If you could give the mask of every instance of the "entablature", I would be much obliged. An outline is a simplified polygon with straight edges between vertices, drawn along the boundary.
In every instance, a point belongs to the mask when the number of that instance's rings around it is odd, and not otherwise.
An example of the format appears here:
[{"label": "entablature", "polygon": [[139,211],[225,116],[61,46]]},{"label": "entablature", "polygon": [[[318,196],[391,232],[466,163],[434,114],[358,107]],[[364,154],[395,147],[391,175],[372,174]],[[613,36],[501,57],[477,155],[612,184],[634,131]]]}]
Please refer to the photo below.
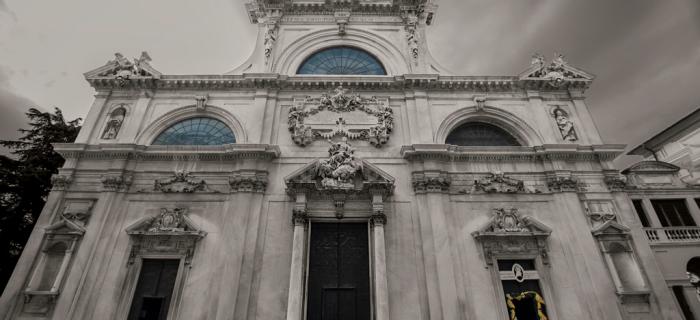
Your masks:
[{"label": "entablature", "polygon": [[218,161],[223,160],[248,159],[270,160],[279,157],[281,152],[278,146],[263,144],[232,144],[216,146],[193,145],[171,146],[150,146],[131,144],[104,144],[96,145],[65,143],[55,143],[53,149],[66,159],[123,159],[152,160],[156,161],[194,158],[201,161],[212,160]]},{"label": "entablature", "polygon": [[503,160],[509,161],[516,160],[567,160],[590,161],[594,160],[611,161],[624,151],[624,145],[617,145],[613,144],[585,146],[577,145],[546,145],[530,147],[519,146],[509,147],[471,147],[440,144],[414,144],[401,147],[401,156],[410,161],[430,160],[465,161],[482,160],[480,161]]}]

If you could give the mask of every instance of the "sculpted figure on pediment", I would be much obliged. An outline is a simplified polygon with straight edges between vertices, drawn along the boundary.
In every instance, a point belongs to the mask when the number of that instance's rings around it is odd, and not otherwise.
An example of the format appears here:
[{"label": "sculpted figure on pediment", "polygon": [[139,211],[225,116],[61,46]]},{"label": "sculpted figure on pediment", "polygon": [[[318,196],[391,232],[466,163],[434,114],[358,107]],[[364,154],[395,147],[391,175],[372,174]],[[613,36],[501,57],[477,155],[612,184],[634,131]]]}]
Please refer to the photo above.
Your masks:
[{"label": "sculpted figure on pediment", "polygon": [[342,142],[336,143],[330,142],[331,146],[328,151],[329,153],[329,158],[320,161],[317,170],[317,174],[321,179],[321,184],[324,188],[335,189],[351,189],[355,187],[354,182],[354,178],[362,170],[362,162],[354,156],[354,149],[344,139]]}]

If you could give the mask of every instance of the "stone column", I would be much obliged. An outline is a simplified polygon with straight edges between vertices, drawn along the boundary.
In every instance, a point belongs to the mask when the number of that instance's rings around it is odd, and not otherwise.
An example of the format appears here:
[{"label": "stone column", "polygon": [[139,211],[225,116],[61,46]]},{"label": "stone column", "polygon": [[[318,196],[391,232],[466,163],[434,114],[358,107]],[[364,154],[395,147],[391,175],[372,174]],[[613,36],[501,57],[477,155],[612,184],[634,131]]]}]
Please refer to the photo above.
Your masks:
[{"label": "stone column", "polygon": [[386,254],[385,245],[384,226],[386,223],[386,216],[384,212],[383,194],[379,193],[373,193],[373,214],[370,220],[372,228],[373,250],[373,267],[374,289],[376,317],[377,320],[386,320],[390,319],[389,312],[390,311],[387,275],[386,268]]},{"label": "stone column", "polygon": [[306,251],[306,232],[308,225],[308,216],[306,210],[306,195],[299,192],[296,196],[296,202],[293,211],[293,216],[292,218],[294,226],[292,249],[289,290],[287,308],[287,320],[300,320],[303,314],[304,292],[304,271]]}]

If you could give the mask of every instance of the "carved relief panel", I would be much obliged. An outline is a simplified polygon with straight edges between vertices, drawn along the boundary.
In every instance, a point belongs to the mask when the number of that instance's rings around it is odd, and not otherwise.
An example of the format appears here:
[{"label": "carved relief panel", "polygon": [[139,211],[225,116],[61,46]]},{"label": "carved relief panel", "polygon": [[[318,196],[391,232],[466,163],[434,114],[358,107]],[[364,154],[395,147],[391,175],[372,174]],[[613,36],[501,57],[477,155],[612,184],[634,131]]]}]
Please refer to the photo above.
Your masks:
[{"label": "carved relief panel", "polygon": [[379,99],[375,97],[368,98],[355,94],[349,94],[347,90],[339,87],[332,93],[324,94],[317,98],[309,97],[295,101],[295,105],[290,108],[288,116],[288,128],[295,144],[304,146],[320,139],[330,139],[334,137],[344,137],[351,140],[365,140],[379,148],[388,141],[394,126],[394,117],[392,109],[388,105],[388,101]]}]

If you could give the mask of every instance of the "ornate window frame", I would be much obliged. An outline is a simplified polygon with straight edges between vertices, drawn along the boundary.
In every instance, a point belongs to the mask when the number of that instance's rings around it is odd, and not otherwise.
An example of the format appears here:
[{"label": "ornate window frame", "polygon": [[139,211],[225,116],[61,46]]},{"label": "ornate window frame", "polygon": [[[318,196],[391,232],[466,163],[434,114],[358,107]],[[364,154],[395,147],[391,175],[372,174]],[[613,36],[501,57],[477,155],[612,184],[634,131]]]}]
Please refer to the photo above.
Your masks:
[{"label": "ornate window frame", "polygon": [[187,208],[161,208],[159,215],[141,218],[125,230],[131,239],[131,243],[127,266],[128,270],[117,311],[120,319],[128,316],[137,285],[144,259],[175,259],[180,261],[167,315],[167,319],[176,319],[185,282],[187,278],[197,244],[202,238],[206,236],[206,232],[198,228],[187,215]]},{"label": "ornate window frame", "polygon": [[[77,250],[81,240],[86,231],[86,226],[89,220],[94,200],[90,199],[71,199],[65,201],[60,210],[58,217],[54,223],[44,228],[45,234],[41,247],[41,252],[28,279],[24,292],[24,301],[23,312],[31,314],[48,314],[61,291],[65,279],[72,264],[74,254]],[[37,287],[47,267],[49,250],[57,244],[64,244],[65,248],[61,262],[50,289],[46,290],[38,290]]]},{"label": "ornate window frame", "polygon": [[[481,250],[482,257],[491,275],[494,291],[501,319],[509,319],[508,308],[505,300],[501,274],[498,268],[498,260],[533,260],[538,274],[539,283],[545,302],[549,301],[553,294],[551,287],[551,277],[549,271],[549,252],[547,240],[552,231],[549,227],[531,217],[519,215],[517,208],[495,208],[491,219],[471,235],[477,242]],[[557,320],[556,307],[550,305],[547,310],[549,320]]]},{"label": "ornate window frame", "polygon": [[236,140],[236,144],[244,144],[248,141],[245,129],[236,116],[224,109],[219,107],[206,104],[206,108],[203,110],[196,105],[189,105],[176,109],[164,114],[150,124],[136,139],[136,144],[150,146],[158,135],[171,126],[186,119],[196,117],[209,117],[220,121],[227,125],[232,130]]},{"label": "ornate window frame", "polygon": [[435,134],[435,143],[444,144],[448,135],[464,123],[473,122],[481,122],[497,126],[510,134],[523,146],[537,146],[543,144],[543,140],[535,130],[518,116],[500,108],[489,104],[485,97],[476,97],[471,105],[458,110],[446,116],[438,128]]}]

